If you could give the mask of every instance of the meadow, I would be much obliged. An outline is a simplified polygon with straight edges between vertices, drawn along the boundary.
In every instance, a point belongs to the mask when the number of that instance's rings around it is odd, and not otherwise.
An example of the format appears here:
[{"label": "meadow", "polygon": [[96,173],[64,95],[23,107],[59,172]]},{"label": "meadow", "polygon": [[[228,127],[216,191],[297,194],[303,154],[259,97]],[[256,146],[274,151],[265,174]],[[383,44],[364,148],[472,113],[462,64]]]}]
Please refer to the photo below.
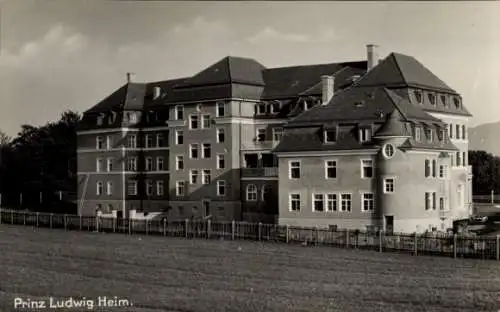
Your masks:
[{"label": "meadow", "polygon": [[[265,242],[195,239],[168,237],[63,231],[1,224],[0,229],[0,311],[14,311],[14,301],[16,297],[34,300],[63,299],[70,297],[96,298],[100,296],[126,298],[134,305],[130,307],[94,309],[101,311],[201,311],[280,311],[371,311],[484,311],[497,312],[500,308],[500,265],[497,261],[421,256],[349,249],[280,244]],[[70,311],[90,311],[84,308]]]}]

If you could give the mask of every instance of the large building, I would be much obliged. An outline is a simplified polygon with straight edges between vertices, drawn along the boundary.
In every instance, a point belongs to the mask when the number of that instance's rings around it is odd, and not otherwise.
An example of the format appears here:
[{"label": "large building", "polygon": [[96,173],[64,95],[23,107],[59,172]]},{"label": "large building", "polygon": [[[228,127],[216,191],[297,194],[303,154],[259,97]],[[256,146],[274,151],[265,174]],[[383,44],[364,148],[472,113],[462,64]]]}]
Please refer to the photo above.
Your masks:
[{"label": "large building", "polygon": [[112,214],[118,217],[152,218],[161,215],[171,219],[208,217],[218,220],[272,221],[267,216],[278,215],[280,224],[350,228],[374,227],[407,232],[449,227],[452,220],[468,216],[471,199],[471,169],[467,163],[467,125],[471,115],[465,108],[459,95],[413,57],[394,53],[379,61],[376,46],[367,45],[367,61],[275,68],[267,68],[252,59],[227,57],[191,77],[151,83],[128,82],[85,113],[78,134],[79,213],[83,215]]}]

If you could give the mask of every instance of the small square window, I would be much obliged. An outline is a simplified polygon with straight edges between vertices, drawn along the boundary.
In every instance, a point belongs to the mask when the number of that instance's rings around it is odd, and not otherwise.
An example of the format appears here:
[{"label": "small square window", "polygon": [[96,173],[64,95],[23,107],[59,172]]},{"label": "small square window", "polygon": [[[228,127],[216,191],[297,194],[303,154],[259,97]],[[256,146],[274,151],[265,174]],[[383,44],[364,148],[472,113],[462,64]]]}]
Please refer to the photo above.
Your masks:
[{"label": "small square window", "polygon": [[292,179],[299,179],[301,175],[300,168],[300,162],[298,161],[291,161],[289,164],[289,178]]},{"label": "small square window", "polygon": [[327,143],[335,143],[337,140],[337,130],[335,129],[324,130],[324,142]]}]

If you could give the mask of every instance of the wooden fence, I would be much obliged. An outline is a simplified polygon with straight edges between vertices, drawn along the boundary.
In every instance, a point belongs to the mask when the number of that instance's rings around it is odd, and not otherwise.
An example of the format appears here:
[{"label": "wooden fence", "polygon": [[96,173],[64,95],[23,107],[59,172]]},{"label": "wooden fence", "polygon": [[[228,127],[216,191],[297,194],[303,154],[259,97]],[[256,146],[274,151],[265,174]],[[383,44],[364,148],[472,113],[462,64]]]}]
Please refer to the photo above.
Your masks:
[{"label": "wooden fence", "polygon": [[85,217],[81,216],[17,211],[0,209],[0,224],[6,224],[30,226],[37,228],[63,229],[67,231],[90,231],[120,233],[131,235],[156,235],[176,237],[214,239],[270,241],[292,244],[300,244],[308,246],[329,246],[373,250],[381,252],[401,252],[416,255],[438,255],[456,258],[473,258],[490,259],[500,261],[500,236],[488,237],[483,237],[443,234],[415,234],[372,232],[331,229],[295,227],[285,225],[239,222],[213,222],[209,220],[186,220],[182,221],[117,219],[100,217]]}]

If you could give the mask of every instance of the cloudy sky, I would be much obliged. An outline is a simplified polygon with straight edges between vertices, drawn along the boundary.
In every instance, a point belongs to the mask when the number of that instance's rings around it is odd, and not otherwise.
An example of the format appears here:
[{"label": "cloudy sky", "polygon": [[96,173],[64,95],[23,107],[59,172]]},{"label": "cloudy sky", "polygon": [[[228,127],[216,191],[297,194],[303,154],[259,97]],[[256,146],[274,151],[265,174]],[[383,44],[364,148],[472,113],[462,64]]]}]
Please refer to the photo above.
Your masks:
[{"label": "cloudy sky", "polygon": [[12,135],[17,133],[21,124],[29,123],[39,125],[57,119],[62,112],[69,109],[81,112],[95,104],[125,82],[125,72],[132,71],[136,81],[153,81],[192,75],[227,55],[252,57],[269,67],[365,59],[365,44],[373,43],[379,44],[382,57],[393,51],[413,55],[451,86],[463,95],[465,104],[474,115],[473,125],[500,120],[500,2],[445,2],[441,3],[377,2],[144,2],[45,0],[0,0],[1,13],[0,62],[0,129]]}]

